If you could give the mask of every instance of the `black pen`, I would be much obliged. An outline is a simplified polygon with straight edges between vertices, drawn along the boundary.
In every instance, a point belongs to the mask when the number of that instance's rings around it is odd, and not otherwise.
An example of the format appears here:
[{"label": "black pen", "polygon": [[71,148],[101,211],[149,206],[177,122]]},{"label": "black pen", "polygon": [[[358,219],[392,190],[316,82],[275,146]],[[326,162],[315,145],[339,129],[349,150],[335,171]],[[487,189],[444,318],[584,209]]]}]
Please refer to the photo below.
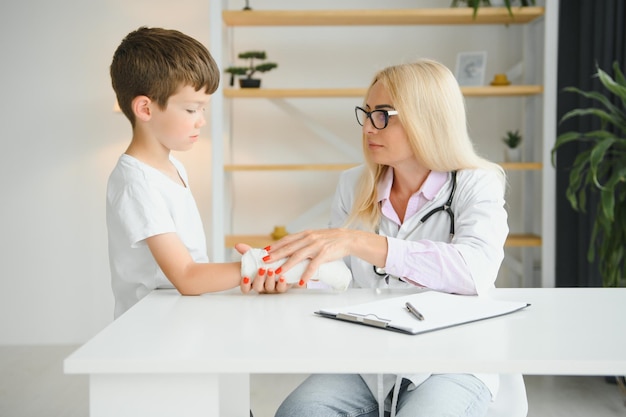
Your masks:
[{"label": "black pen", "polygon": [[409,312],[416,318],[421,321],[422,321],[425,319],[424,317],[411,303],[407,302],[406,303],[406,307]]}]

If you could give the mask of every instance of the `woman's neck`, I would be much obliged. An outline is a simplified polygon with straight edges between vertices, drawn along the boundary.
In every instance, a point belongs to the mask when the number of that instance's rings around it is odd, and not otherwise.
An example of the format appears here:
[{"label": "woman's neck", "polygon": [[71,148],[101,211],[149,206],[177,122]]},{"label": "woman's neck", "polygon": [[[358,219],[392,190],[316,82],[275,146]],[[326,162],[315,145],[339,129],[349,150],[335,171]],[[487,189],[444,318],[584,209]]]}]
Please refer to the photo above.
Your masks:
[{"label": "woman's neck", "polygon": [[390,193],[390,201],[401,223],[403,223],[409,200],[413,194],[419,191],[431,171],[421,168],[405,170],[399,170],[394,168],[394,173],[393,182]]},{"label": "woman's neck", "polygon": [[431,170],[416,166],[408,169],[402,169],[394,168],[394,175],[392,189],[392,193],[394,191],[400,195],[409,197],[421,189],[422,186],[429,174]]}]

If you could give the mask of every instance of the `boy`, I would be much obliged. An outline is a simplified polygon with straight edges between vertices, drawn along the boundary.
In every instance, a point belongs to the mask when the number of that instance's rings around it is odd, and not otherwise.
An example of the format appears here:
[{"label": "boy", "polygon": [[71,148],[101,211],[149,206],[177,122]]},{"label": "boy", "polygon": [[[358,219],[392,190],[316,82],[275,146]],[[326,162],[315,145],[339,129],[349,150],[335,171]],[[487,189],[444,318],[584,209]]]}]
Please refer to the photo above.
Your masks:
[{"label": "boy", "polygon": [[[110,69],[113,87],[120,107],[132,125],[132,140],[126,151],[119,159],[108,181],[106,206],[110,264],[115,302],[115,319],[154,289],[175,287],[182,295],[193,295],[235,288],[240,282],[240,262],[208,264],[205,238],[199,213],[189,187],[187,174],[182,164],[170,155],[170,151],[187,151],[198,140],[200,128],[206,123],[203,113],[211,95],[217,89],[220,77],[219,69],[207,49],[195,39],[175,30],[142,27],[127,35],[115,52]],[[247,251],[247,245],[240,245],[236,248],[241,252]]]}]

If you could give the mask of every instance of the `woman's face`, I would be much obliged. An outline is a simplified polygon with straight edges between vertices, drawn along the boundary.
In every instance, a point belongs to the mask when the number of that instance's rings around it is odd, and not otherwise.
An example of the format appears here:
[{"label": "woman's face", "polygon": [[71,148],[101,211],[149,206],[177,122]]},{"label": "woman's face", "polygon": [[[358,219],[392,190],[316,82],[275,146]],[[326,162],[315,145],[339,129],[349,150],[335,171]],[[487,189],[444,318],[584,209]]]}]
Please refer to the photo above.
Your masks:
[{"label": "woman's face", "polygon": [[[388,119],[388,125],[383,129],[378,129],[374,127],[370,118],[366,119],[362,128],[365,145],[365,149],[369,154],[370,160],[377,164],[386,165],[396,168],[408,163],[412,165],[417,163],[410,145],[405,131],[397,115],[390,115]],[[377,81],[371,88],[366,100],[364,107],[366,111],[371,112],[375,110],[396,110],[384,85]]]}]

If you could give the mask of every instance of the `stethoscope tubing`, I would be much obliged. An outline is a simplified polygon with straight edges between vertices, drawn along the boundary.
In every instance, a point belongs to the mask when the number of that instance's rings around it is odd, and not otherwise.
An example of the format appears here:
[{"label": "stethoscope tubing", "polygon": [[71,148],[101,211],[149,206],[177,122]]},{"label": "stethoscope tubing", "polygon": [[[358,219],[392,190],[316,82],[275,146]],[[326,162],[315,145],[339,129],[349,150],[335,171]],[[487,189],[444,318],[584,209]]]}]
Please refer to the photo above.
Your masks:
[{"label": "stethoscope tubing", "polygon": [[[423,216],[420,220],[420,224],[422,224],[428,220],[431,216],[441,211],[445,211],[449,215],[450,219],[450,235],[451,239],[455,234],[454,213],[451,208],[451,206],[455,193],[457,185],[457,171],[451,171],[452,181],[452,188],[449,197],[444,205],[435,208],[430,211]],[[375,274],[379,276],[384,277],[388,281],[388,275],[383,268],[377,267],[373,264],[373,269]]]},{"label": "stethoscope tubing", "polygon": [[423,223],[436,213],[443,211],[447,212],[449,216],[451,221],[450,226],[450,236],[454,236],[455,231],[454,218],[454,214],[451,208],[451,206],[456,189],[457,183],[456,179],[457,171],[451,171],[452,179],[452,189],[450,193],[449,197],[445,204],[432,210],[426,214],[420,219],[420,223]]}]

